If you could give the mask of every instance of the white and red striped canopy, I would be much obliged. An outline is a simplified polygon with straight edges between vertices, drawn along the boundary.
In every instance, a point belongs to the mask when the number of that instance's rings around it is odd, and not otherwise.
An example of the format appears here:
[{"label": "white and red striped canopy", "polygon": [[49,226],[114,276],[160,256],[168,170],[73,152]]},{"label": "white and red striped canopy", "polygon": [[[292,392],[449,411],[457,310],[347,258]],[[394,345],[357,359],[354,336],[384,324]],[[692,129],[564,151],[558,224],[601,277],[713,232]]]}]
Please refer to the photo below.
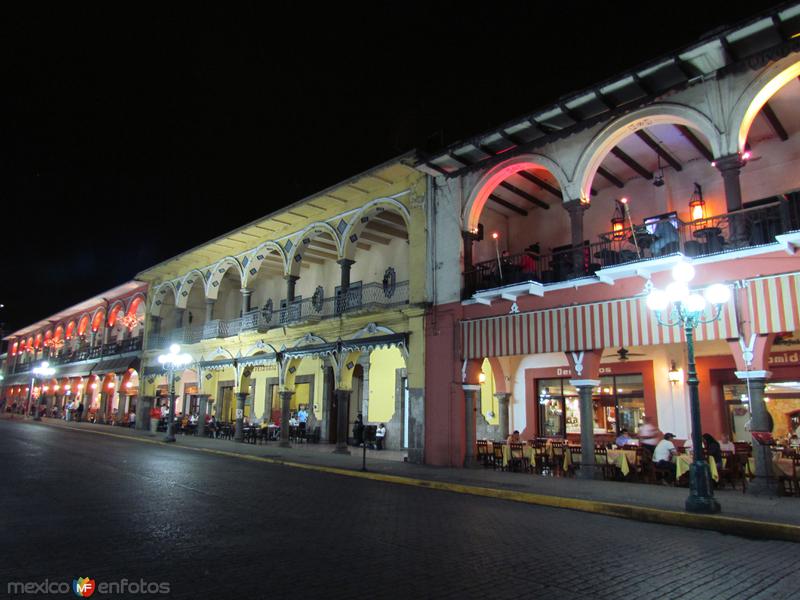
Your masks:
[{"label": "white and red striped canopy", "polygon": [[792,273],[783,275],[760,278],[748,281],[746,297],[747,305],[742,312],[749,320],[752,333],[767,333],[792,332],[800,328],[800,273]]},{"label": "white and red striped canopy", "polygon": [[[655,315],[646,306],[644,296],[619,300],[472,320],[462,322],[462,353],[464,359],[612,348],[677,343],[686,339],[680,326],[669,327],[660,325]],[[721,318],[710,324],[699,326],[695,331],[695,339],[699,341],[732,338],[739,336],[733,301],[723,308]]]}]

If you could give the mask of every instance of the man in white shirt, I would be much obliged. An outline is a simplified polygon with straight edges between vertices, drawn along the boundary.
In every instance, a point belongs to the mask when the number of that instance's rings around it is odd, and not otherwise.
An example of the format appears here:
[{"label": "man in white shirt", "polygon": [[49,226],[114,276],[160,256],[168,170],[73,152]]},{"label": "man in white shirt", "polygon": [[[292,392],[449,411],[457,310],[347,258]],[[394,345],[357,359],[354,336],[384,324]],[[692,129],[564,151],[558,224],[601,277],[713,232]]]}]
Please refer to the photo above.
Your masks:
[{"label": "man in white shirt", "polygon": [[128,423],[130,428],[135,428],[136,415],[135,412],[131,411],[129,415]]},{"label": "man in white shirt", "polygon": [[383,450],[384,439],[386,434],[386,428],[384,423],[380,423],[376,430],[376,450]]},{"label": "man in white shirt", "polygon": [[667,470],[668,474],[668,480],[671,481],[674,479],[675,471],[675,467],[672,461],[674,456],[677,452],[673,442],[674,436],[672,433],[665,433],[663,438],[656,446],[653,455],[653,461],[657,468]]}]

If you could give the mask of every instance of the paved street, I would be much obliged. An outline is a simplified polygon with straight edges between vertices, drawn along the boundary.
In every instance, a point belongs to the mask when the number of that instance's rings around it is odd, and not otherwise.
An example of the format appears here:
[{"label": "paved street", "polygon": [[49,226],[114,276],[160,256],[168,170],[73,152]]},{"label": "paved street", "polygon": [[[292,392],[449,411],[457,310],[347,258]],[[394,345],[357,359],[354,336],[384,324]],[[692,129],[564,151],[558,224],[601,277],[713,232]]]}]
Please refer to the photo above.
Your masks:
[{"label": "paved street", "polygon": [[69,581],[87,575],[98,581],[139,580],[169,582],[173,598],[394,597],[589,598],[795,598],[800,550],[792,543],[754,541],[708,532],[657,525],[314,472],[14,421],[0,421],[0,453],[3,475],[0,503],[4,511],[0,536],[4,559],[0,565],[0,597],[5,597],[8,581]]}]

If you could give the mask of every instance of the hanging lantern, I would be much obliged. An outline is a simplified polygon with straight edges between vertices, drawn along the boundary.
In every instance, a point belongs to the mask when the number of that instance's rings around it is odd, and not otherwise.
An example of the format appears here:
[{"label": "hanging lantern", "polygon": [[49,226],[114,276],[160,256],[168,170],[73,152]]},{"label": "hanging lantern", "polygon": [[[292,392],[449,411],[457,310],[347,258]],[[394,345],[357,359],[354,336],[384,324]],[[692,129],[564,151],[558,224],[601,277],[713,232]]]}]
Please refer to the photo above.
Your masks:
[{"label": "hanging lantern", "polygon": [[694,193],[692,195],[689,202],[690,216],[692,221],[696,221],[704,219],[706,217],[705,212],[705,202],[703,198],[701,186],[697,183],[695,183]]},{"label": "hanging lantern", "polygon": [[624,205],[628,199],[623,198],[622,200],[617,200],[614,214],[611,220],[612,232],[612,238],[617,241],[623,240],[626,236],[625,229],[625,218]]}]

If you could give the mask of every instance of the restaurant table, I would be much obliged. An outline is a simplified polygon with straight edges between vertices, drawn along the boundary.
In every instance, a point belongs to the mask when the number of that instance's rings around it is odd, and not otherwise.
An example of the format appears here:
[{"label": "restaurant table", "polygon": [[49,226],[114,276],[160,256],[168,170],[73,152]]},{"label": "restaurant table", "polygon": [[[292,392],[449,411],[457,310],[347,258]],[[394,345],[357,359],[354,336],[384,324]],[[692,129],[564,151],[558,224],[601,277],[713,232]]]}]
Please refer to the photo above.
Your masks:
[{"label": "restaurant table", "polygon": [[[689,468],[693,461],[693,457],[688,454],[680,454],[675,456],[676,472],[676,480],[685,474],[689,472]],[[719,475],[715,459],[709,455],[707,458],[712,479],[717,482],[719,481]]]},{"label": "restaurant table", "polygon": [[[530,444],[523,444],[523,457],[527,459],[532,467],[535,467],[536,459],[534,449]],[[502,466],[506,468],[511,458],[510,453],[510,446],[507,444],[502,444]],[[494,446],[493,442],[487,440],[488,455],[493,456]]]},{"label": "restaurant table", "polygon": [[[630,473],[630,464],[636,464],[637,459],[635,450],[606,450],[607,464],[614,466],[620,470],[625,477]],[[577,462],[580,463],[580,459],[582,452],[580,447],[569,447],[569,451],[565,451],[563,465],[564,472],[566,471]],[[603,464],[602,454],[595,453],[595,464]]]},{"label": "restaurant table", "polygon": [[722,244],[724,240],[721,236],[722,231],[721,228],[712,226],[698,229],[693,232],[693,236],[702,240],[704,240],[705,245],[708,252],[713,252],[722,250]]}]

